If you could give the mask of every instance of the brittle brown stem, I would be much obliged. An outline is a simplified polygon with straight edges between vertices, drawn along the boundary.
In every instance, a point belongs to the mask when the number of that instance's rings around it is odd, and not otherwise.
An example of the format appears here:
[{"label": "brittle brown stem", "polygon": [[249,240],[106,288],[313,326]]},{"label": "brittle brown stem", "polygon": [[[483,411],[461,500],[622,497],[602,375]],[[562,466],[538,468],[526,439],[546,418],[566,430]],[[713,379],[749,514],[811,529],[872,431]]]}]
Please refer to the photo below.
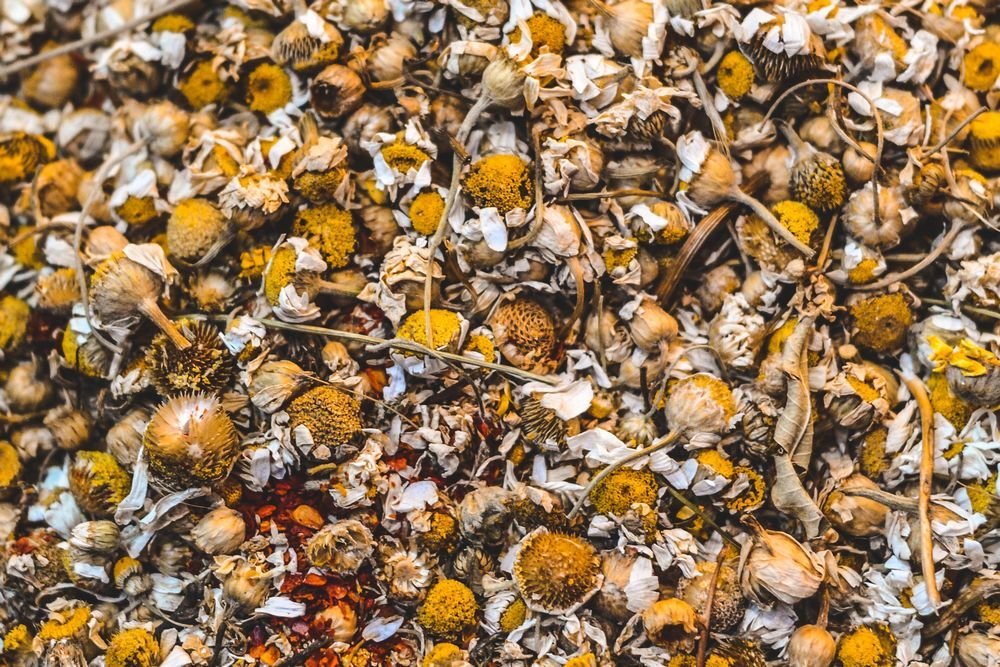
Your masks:
[{"label": "brittle brown stem", "polygon": [[920,530],[921,566],[929,601],[934,608],[940,607],[941,599],[936,580],[933,556],[933,539],[930,518],[930,499],[932,488],[934,461],[934,438],[933,423],[934,411],[923,382],[913,375],[900,373],[900,377],[916,400],[920,411],[922,441],[918,505]]},{"label": "brittle brown stem", "polygon": [[956,623],[971,609],[984,600],[994,596],[1000,594],[1000,579],[980,579],[971,583],[940,615],[938,619],[925,627],[922,634],[925,639],[931,639],[944,633]]},{"label": "brittle brown stem", "polygon": [[725,550],[721,548],[716,559],[716,566],[711,577],[705,603],[705,608],[702,619],[703,626],[699,640],[696,667],[704,667],[707,656],[707,649],[710,633],[710,629],[715,595],[724,557]]},{"label": "brittle brown stem", "polygon": [[873,283],[857,286],[857,291],[869,291],[880,290],[896,282],[900,282],[918,273],[932,264],[938,257],[949,249],[951,245],[965,226],[961,220],[953,220],[951,228],[937,246],[928,253],[918,262],[904,271],[892,273]]},{"label": "brittle brown stem", "polygon": [[[729,215],[733,213],[736,207],[734,201],[721,204],[700,220],[687,238],[657,287],[656,294],[657,300],[662,307],[666,308],[683,275],[703,245],[716,230],[723,225]],[[765,187],[767,182],[767,175],[761,172],[751,177],[743,186],[744,191],[751,194],[755,193]]]}]

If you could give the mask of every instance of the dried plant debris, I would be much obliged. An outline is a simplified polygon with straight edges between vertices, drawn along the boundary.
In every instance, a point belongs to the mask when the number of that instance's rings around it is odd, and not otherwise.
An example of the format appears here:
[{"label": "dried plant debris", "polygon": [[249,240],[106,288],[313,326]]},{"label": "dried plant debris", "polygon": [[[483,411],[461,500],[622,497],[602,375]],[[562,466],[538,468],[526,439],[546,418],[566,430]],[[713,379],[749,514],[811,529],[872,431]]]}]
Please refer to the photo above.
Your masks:
[{"label": "dried plant debris", "polygon": [[991,0],[173,0],[4,0],[0,19],[0,667],[763,667],[997,667],[1000,637],[1000,4]]}]

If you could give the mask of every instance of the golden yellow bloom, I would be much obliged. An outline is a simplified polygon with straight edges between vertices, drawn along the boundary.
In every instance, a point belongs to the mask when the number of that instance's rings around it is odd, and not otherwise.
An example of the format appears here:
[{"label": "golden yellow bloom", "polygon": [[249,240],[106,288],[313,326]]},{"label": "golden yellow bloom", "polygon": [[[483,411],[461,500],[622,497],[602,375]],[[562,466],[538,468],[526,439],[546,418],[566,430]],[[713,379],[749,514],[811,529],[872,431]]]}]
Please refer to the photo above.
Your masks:
[{"label": "golden yellow bloom", "polygon": [[229,223],[222,212],[208,200],[203,198],[190,198],[179,202],[168,220],[166,230],[166,243],[168,252],[172,255],[188,262],[194,262],[200,259],[211,250],[217,250],[217,245],[228,239]]},{"label": "golden yellow bloom", "polygon": [[247,103],[250,109],[268,114],[283,107],[291,100],[293,91],[290,76],[280,67],[272,63],[261,63],[249,75],[247,81]]},{"label": "golden yellow bloom", "polygon": [[418,170],[430,157],[426,152],[414,145],[407,143],[401,139],[397,139],[394,143],[382,147],[381,154],[387,165],[400,173],[405,174],[410,170]]},{"label": "golden yellow bloom", "polygon": [[6,353],[12,352],[22,344],[26,335],[28,322],[31,312],[29,305],[24,301],[12,295],[4,295],[0,300],[0,350]]},{"label": "golden yellow bloom", "polygon": [[837,656],[841,663],[842,667],[891,667],[895,662],[895,657],[897,640],[888,627],[880,624],[862,626],[841,636],[838,647]]},{"label": "golden yellow bloom", "polygon": [[1000,44],[993,41],[984,41],[965,54],[963,71],[964,75],[963,79],[966,86],[973,90],[983,92],[990,90],[1000,75]]},{"label": "golden yellow bloom", "polygon": [[454,551],[458,543],[458,524],[454,517],[442,512],[435,512],[430,517],[430,530],[419,534],[420,543],[429,551],[434,552],[444,551],[449,553]]},{"label": "golden yellow bloom", "polygon": [[269,267],[264,275],[264,290],[268,303],[274,306],[278,305],[281,290],[295,280],[296,272],[295,268],[297,257],[295,249],[289,245],[282,245],[272,255]]},{"label": "golden yellow bloom", "polygon": [[510,154],[496,154],[481,158],[473,163],[463,180],[463,189],[474,205],[480,208],[492,207],[497,209],[500,216],[505,216],[508,212],[517,208],[529,209],[533,201],[533,188],[531,175],[528,166],[520,157]]},{"label": "golden yellow bloom", "polygon": [[[40,253],[36,241],[37,237],[35,234],[31,234],[10,248],[11,253],[18,264],[30,269],[42,269],[45,265],[44,260]],[[17,234],[21,234],[33,230],[31,226],[17,229]]]},{"label": "golden yellow bloom", "polygon": [[159,665],[160,660],[158,643],[149,631],[142,628],[134,628],[119,632],[112,639],[108,647],[105,657],[105,663],[107,667],[154,667]]},{"label": "golden yellow bloom", "polygon": [[293,234],[307,239],[312,247],[317,248],[331,269],[343,268],[348,264],[357,244],[357,237],[351,214],[337,206],[331,204],[301,210],[296,217],[293,227]]},{"label": "golden yellow bloom", "polygon": [[913,312],[907,300],[900,292],[869,297],[851,306],[850,311],[854,321],[856,330],[853,336],[853,341],[863,347],[882,353],[890,352],[903,344],[908,330],[913,321]]},{"label": "golden yellow bloom", "polygon": [[576,536],[550,532],[540,529],[523,539],[513,567],[514,580],[528,608],[542,613],[559,614],[574,610],[596,591],[600,580],[600,559],[593,545],[587,540]]},{"label": "golden yellow bloom", "polygon": [[129,195],[125,202],[120,205],[115,211],[120,218],[130,225],[138,226],[148,223],[157,217],[158,213],[156,209],[153,197],[149,196],[143,197],[137,197]]},{"label": "golden yellow bloom", "polygon": [[731,479],[734,474],[734,467],[731,461],[723,456],[717,449],[707,449],[698,453],[696,457],[698,462],[712,469],[719,475]]},{"label": "golden yellow bloom", "polygon": [[0,441],[0,488],[11,485],[17,480],[21,470],[21,465],[15,448],[8,441]]},{"label": "golden yellow bloom", "polygon": [[217,72],[210,60],[202,60],[193,68],[187,76],[180,81],[178,89],[193,109],[200,109],[210,104],[217,104],[222,102],[229,96],[230,88]]},{"label": "golden yellow bloom", "polygon": [[464,348],[463,352],[476,352],[480,354],[485,362],[495,363],[497,359],[496,346],[492,339],[484,335],[478,334],[469,336]]},{"label": "golden yellow bloom", "polygon": [[191,31],[195,29],[195,25],[190,18],[182,14],[170,13],[159,18],[152,24],[152,31],[157,32],[167,31],[181,33]]},{"label": "golden yellow bloom", "polygon": [[970,156],[975,165],[983,169],[993,171],[1000,170],[1000,111],[987,111],[979,116],[970,124],[969,129],[971,151]]},{"label": "golden yellow bloom", "polygon": [[722,59],[717,69],[717,81],[720,88],[730,99],[737,100],[749,93],[755,80],[755,75],[752,63],[738,50],[728,52]]},{"label": "golden yellow bloom", "polygon": [[[457,313],[441,309],[431,309],[430,313],[433,336],[432,350],[451,349],[456,344],[461,331],[461,321]],[[427,346],[425,313],[421,310],[408,315],[396,332],[397,337]]]},{"label": "golden yellow bloom", "polygon": [[443,642],[435,645],[425,656],[422,662],[422,667],[452,667],[453,664],[463,659],[463,652],[461,648],[451,643]]},{"label": "golden yellow bloom", "polygon": [[615,470],[602,480],[589,494],[589,498],[595,509],[599,514],[622,516],[635,504],[642,503],[653,507],[656,503],[659,485],[654,474],[647,470],[636,470],[624,467]]},{"label": "golden yellow bloom", "polygon": [[296,191],[313,203],[320,203],[330,201],[345,177],[346,171],[342,168],[336,167],[322,171],[304,171],[294,178],[293,186]]},{"label": "golden yellow bloom", "polygon": [[429,236],[435,233],[439,224],[444,211],[444,198],[435,190],[428,190],[422,192],[415,197],[410,206],[409,215],[413,227],[418,233]]},{"label": "golden yellow bloom", "polygon": [[456,580],[444,579],[435,584],[431,589],[417,613],[417,621],[431,634],[445,638],[454,638],[475,627],[478,607],[474,594],[468,587]]},{"label": "golden yellow bloom", "polygon": [[573,658],[572,658],[565,663],[564,667],[596,667],[597,665],[596,658],[593,653],[589,652]]},{"label": "golden yellow bloom", "polygon": [[932,372],[927,382],[931,403],[935,411],[941,414],[960,431],[968,421],[974,409],[971,405],[956,396],[950,388],[948,381],[943,372]]},{"label": "golden yellow bloom", "polygon": [[292,427],[305,426],[309,431],[316,445],[323,445],[333,449],[339,446],[350,444],[363,427],[360,415],[360,402],[353,397],[331,386],[323,385],[308,390],[292,400],[287,409]]},{"label": "golden yellow bloom", "polygon": [[853,268],[848,271],[848,279],[852,284],[861,285],[872,282],[875,278],[875,271],[879,268],[879,263],[875,260],[871,258],[864,258]]},{"label": "golden yellow bloom", "polygon": [[787,200],[776,203],[771,209],[777,219],[803,243],[808,244],[813,234],[819,226],[819,219],[816,213],[806,205],[796,201]]},{"label": "golden yellow bloom", "polygon": [[[566,28],[561,22],[541,11],[537,11],[525,21],[532,41],[531,56],[536,57],[541,53],[543,48],[549,53],[556,54],[562,54],[566,45]],[[510,35],[510,42],[517,45],[521,40],[521,31],[519,25]]]},{"label": "golden yellow bloom", "polygon": [[67,365],[89,377],[99,378],[103,376],[105,367],[109,361],[103,347],[95,340],[92,345],[85,344],[81,347],[77,335],[68,325],[64,330],[61,340],[61,350]]},{"label": "golden yellow bloom", "polygon": [[100,515],[110,515],[129,491],[131,486],[131,477],[111,454],[97,451],[84,451],[76,453],[69,474],[69,482],[70,490],[77,502],[84,511]]},{"label": "golden yellow bloom", "polygon": [[867,434],[862,442],[859,453],[860,470],[869,478],[878,478],[888,467],[888,460],[886,454],[887,429],[880,427]]},{"label": "golden yellow bloom", "polygon": [[526,604],[520,597],[513,601],[501,615],[499,625],[501,631],[507,633],[511,632],[522,624],[526,618],[527,608]]},{"label": "golden yellow bloom", "polygon": [[3,650],[5,653],[26,651],[31,648],[31,637],[27,627],[23,624],[18,624],[10,628],[3,638]]},{"label": "golden yellow bloom", "polygon": [[54,641],[82,636],[91,617],[91,608],[86,605],[80,605],[70,611],[62,613],[44,623],[40,629],[37,636],[44,641]]}]

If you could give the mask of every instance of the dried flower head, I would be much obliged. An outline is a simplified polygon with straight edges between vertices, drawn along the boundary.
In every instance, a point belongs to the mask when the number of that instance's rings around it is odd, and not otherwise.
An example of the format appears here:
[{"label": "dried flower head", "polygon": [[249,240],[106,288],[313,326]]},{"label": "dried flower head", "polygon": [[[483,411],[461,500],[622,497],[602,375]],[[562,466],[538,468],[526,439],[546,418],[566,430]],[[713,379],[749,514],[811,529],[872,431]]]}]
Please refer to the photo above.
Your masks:
[{"label": "dried flower head", "polygon": [[588,541],[574,536],[550,532],[540,527],[522,540],[514,564],[514,580],[529,609],[547,614],[563,614],[571,612],[583,604],[596,593],[601,584],[600,559],[595,549]]},{"label": "dried flower head", "polygon": [[519,296],[511,300],[501,303],[495,311],[490,322],[492,327],[497,348],[503,356],[516,366],[528,370],[546,368],[550,362],[550,356],[555,346],[555,324],[549,311],[536,301],[529,298]]},{"label": "dried flower head", "polygon": [[335,387],[323,385],[311,388],[291,400],[286,408],[292,428],[302,427],[308,430],[315,445],[333,450],[350,444],[363,427],[360,412],[360,402],[349,394]]},{"label": "dried flower head", "polygon": [[146,351],[145,361],[154,385],[161,394],[170,395],[188,391],[221,391],[229,385],[232,379],[235,366],[233,357],[224,346],[218,330],[207,322],[181,322],[180,327],[181,334],[191,343],[186,349],[177,349],[163,333],[155,336]]},{"label": "dried flower head", "polygon": [[431,634],[446,639],[454,639],[475,626],[479,607],[474,595],[470,589],[459,581],[448,579],[442,579],[431,588],[417,613],[417,621]]}]

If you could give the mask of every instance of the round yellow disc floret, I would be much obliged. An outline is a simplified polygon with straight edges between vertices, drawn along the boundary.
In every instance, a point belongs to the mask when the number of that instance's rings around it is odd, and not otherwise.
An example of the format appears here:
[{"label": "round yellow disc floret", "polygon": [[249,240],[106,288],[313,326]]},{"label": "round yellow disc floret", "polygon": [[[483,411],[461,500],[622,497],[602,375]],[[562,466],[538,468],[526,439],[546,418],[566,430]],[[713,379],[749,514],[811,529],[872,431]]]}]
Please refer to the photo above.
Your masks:
[{"label": "round yellow disc floret", "polygon": [[521,598],[516,598],[501,615],[499,622],[500,630],[506,633],[511,632],[523,624],[527,613],[527,606]]},{"label": "round yellow disc floret", "polygon": [[424,667],[450,667],[462,660],[463,652],[460,647],[451,643],[443,642],[435,645],[425,656],[421,664]]},{"label": "round yellow disc floret", "polygon": [[425,151],[400,139],[381,148],[381,154],[387,165],[400,173],[405,174],[412,170],[417,171],[430,157]]},{"label": "round yellow disc floret", "polygon": [[[455,345],[461,332],[461,321],[457,313],[442,309],[431,309],[430,314],[433,337],[432,349],[449,349]],[[427,346],[425,313],[421,310],[410,314],[398,328],[396,334],[398,338],[415,342]]]},{"label": "round yellow disc floret", "polygon": [[230,89],[213,66],[211,60],[202,60],[193,68],[186,78],[179,83],[178,88],[191,107],[197,110],[214,103],[221,103],[228,95]]},{"label": "round yellow disc floret", "polygon": [[436,190],[430,190],[419,193],[410,204],[409,217],[415,231],[426,236],[434,234],[438,227],[444,211],[445,200]]},{"label": "round yellow disc floret", "polygon": [[700,452],[696,457],[699,463],[708,467],[715,471],[719,475],[731,479],[734,474],[734,467],[731,461],[723,456],[718,450],[712,449],[707,449]]},{"label": "round yellow disc floret", "polygon": [[47,641],[54,641],[78,637],[85,633],[91,616],[91,608],[86,605],[76,606],[72,611],[62,613],[58,617],[50,619],[43,624],[38,633],[38,638]]},{"label": "round yellow disc floret", "polygon": [[771,209],[775,216],[796,238],[804,243],[809,244],[811,238],[819,225],[819,219],[817,214],[807,206],[797,201],[785,200],[775,204]]},{"label": "round yellow disc floret", "polygon": [[134,628],[119,632],[112,639],[108,647],[105,657],[105,667],[153,667],[159,664],[160,660],[158,643],[150,632],[142,628]]},{"label": "round yellow disc floret", "polygon": [[265,245],[248,249],[240,253],[240,270],[239,277],[245,279],[256,279],[262,277],[265,269],[271,258],[271,247]]},{"label": "round yellow disc floret", "polygon": [[436,512],[430,515],[430,529],[419,535],[420,542],[428,551],[435,552],[443,551],[451,553],[457,547],[459,535],[457,521],[451,515],[441,512]]},{"label": "round yellow disc floret", "polygon": [[0,441],[0,488],[11,485],[17,480],[21,470],[21,465],[15,448],[8,441]]},{"label": "round yellow disc floret", "polygon": [[69,473],[69,487],[79,506],[86,512],[101,515],[111,514],[129,492],[131,485],[131,477],[111,454],[97,451],[83,451],[76,454]]},{"label": "round yellow disc floret", "polygon": [[25,624],[18,624],[10,628],[3,638],[3,651],[6,653],[26,651],[31,648],[31,636]]},{"label": "round yellow disc floret", "polygon": [[752,468],[744,466],[736,466],[733,470],[733,477],[740,475],[745,475],[750,485],[735,497],[726,500],[726,507],[733,512],[739,512],[748,511],[760,506],[764,499],[767,491],[767,483],[763,476]]},{"label": "round yellow disc floret", "polygon": [[853,339],[858,345],[880,353],[890,352],[903,344],[908,330],[913,321],[913,312],[906,298],[900,292],[869,297],[853,305],[850,310],[856,329]]},{"label": "round yellow disc floret", "polygon": [[24,132],[15,132],[0,141],[0,185],[22,182],[31,179],[39,167],[54,159],[56,151],[54,144],[46,138]]},{"label": "round yellow disc floret", "polygon": [[518,155],[506,154],[495,154],[480,159],[472,164],[463,181],[463,190],[477,208],[496,208],[500,216],[504,216],[510,211],[518,208],[529,209],[533,201],[533,191],[531,175],[527,164]]},{"label": "round yellow disc floret", "polygon": [[611,272],[619,268],[626,269],[638,253],[638,246],[633,244],[621,249],[605,247],[603,254],[606,269]]},{"label": "round yellow disc floret", "polygon": [[318,248],[331,270],[346,267],[357,244],[357,238],[351,214],[337,206],[331,204],[301,210],[296,217],[293,227],[293,234],[307,239],[312,247]]},{"label": "round yellow disc floret", "polygon": [[599,514],[622,516],[635,504],[642,503],[651,507],[655,506],[659,487],[654,473],[647,470],[636,470],[624,467],[615,470],[605,477],[589,494],[589,498],[595,509]]},{"label": "round yellow disc floret", "polygon": [[564,664],[564,667],[596,667],[597,663],[596,658],[593,653],[588,652],[579,656],[572,658]]},{"label": "round yellow disc floret", "polygon": [[[532,41],[531,56],[536,57],[544,50],[553,54],[560,54],[564,51],[566,44],[566,27],[558,20],[540,11],[536,11],[532,16],[525,21]],[[521,30],[519,26],[511,33],[510,40],[513,45],[521,42]]]},{"label": "round yellow disc floret", "polygon": [[224,214],[207,199],[199,198],[192,198],[179,201],[168,221],[166,228],[166,241],[170,254],[183,260],[193,262],[200,259],[217,244],[223,241],[228,231],[228,222]]},{"label": "round yellow disc floret", "polygon": [[475,352],[481,355],[484,361],[492,363],[497,360],[496,347],[494,341],[485,335],[477,334],[469,337],[464,348],[463,352]]},{"label": "round yellow disc floret", "polygon": [[993,41],[984,41],[972,49],[965,56],[963,69],[965,85],[973,90],[983,92],[988,91],[992,88],[1000,74],[1000,44]]},{"label": "round yellow disc floret", "polygon": [[338,167],[321,171],[304,171],[294,178],[293,189],[311,202],[320,203],[331,200],[345,178],[346,172],[343,168]]},{"label": "round yellow disc floret", "polygon": [[290,77],[283,68],[272,63],[264,63],[257,66],[249,75],[247,81],[246,101],[250,109],[267,114],[282,108],[291,101],[293,89]]},{"label": "round yellow disc floret", "polygon": [[21,346],[24,340],[27,332],[28,321],[32,311],[26,302],[12,295],[4,295],[0,301],[0,350],[8,354]]},{"label": "round yellow disc floret", "polygon": [[890,667],[895,664],[896,645],[897,641],[889,628],[882,624],[862,626],[841,636],[837,651],[837,655],[842,667]]},{"label": "round yellow disc floret", "polygon": [[875,272],[879,267],[879,262],[871,258],[864,258],[853,268],[847,271],[848,279],[852,284],[861,285],[872,282],[876,277]]},{"label": "round yellow disc floret", "polygon": [[331,386],[324,385],[312,388],[292,400],[286,409],[292,427],[305,426],[309,431],[315,444],[333,448],[350,444],[363,427],[360,414],[360,402],[353,397]]},{"label": "round yellow disc floret", "polygon": [[877,428],[866,435],[861,444],[859,454],[860,471],[869,478],[878,478],[888,467],[888,460],[886,454],[887,428]]},{"label": "round yellow disc floret", "polygon": [[943,416],[959,431],[964,428],[974,410],[974,407],[954,394],[951,389],[944,373],[940,372],[933,372],[928,379],[927,385],[932,406],[934,410]]},{"label": "round yellow disc floret", "polygon": [[593,545],[587,540],[575,536],[551,532],[540,529],[524,538],[514,563],[513,573],[515,582],[528,608],[543,613],[558,614],[570,612],[587,600],[599,585],[600,559]]},{"label": "round yellow disc floret", "polygon": [[448,639],[454,638],[475,627],[478,607],[474,594],[467,586],[457,580],[445,579],[434,584],[417,613],[417,620],[427,631],[436,636]]},{"label": "round yellow disc floret", "polygon": [[976,118],[970,125],[970,141],[971,149],[970,156],[975,165],[983,169],[993,171],[1000,170],[1000,111],[987,111]]},{"label": "round yellow disc floret", "polygon": [[730,99],[737,100],[749,93],[754,83],[755,75],[752,63],[740,52],[734,50],[725,55],[719,65],[717,72],[717,81],[720,88]]},{"label": "round yellow disc floret", "polygon": [[294,281],[296,274],[297,253],[293,247],[288,245],[283,245],[274,252],[269,265],[264,275],[264,290],[267,302],[273,306],[279,305],[279,299],[282,289]]},{"label": "round yellow disc floret", "polygon": [[190,18],[182,14],[174,13],[170,13],[159,18],[152,24],[152,31],[157,32],[162,32],[167,31],[181,33],[187,32],[195,29],[195,25]]}]

